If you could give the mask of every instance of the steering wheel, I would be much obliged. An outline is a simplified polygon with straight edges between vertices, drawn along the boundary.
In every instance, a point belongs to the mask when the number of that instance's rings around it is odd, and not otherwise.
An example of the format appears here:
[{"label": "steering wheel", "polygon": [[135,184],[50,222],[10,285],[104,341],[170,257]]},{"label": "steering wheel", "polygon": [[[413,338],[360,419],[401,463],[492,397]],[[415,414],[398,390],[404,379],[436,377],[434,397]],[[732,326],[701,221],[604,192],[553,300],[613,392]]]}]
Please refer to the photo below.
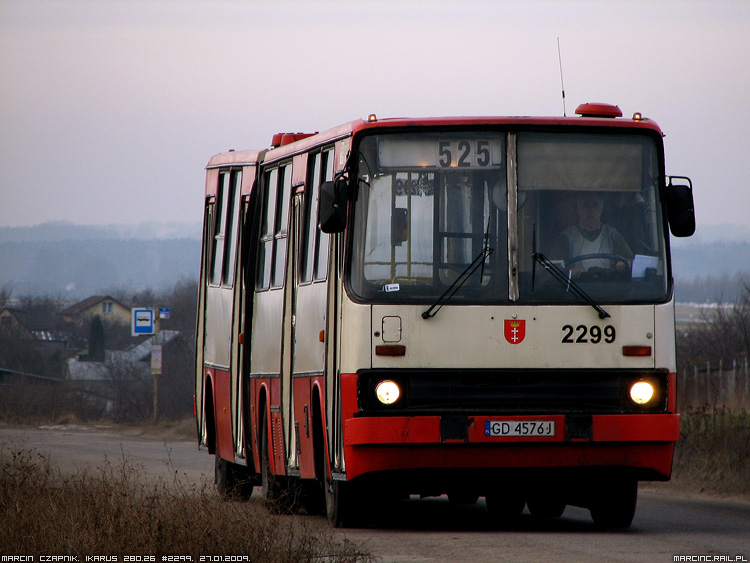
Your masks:
[{"label": "steering wheel", "polygon": [[608,268],[596,267],[592,267],[581,273],[578,279],[582,281],[611,280],[626,279],[630,279],[630,271],[617,271],[616,264],[621,262],[628,265],[629,261],[621,255],[610,253],[595,253],[591,254],[584,254],[577,256],[565,261],[565,265],[568,269],[572,265],[587,260],[611,260],[612,266]]}]

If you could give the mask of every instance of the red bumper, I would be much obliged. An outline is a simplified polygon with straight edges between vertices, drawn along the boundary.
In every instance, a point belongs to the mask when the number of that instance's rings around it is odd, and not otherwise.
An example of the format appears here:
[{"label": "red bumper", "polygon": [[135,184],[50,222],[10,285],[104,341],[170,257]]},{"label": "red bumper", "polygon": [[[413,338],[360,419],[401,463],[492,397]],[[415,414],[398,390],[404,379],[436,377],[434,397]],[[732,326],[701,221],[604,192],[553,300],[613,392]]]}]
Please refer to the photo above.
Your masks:
[{"label": "red bumper", "polygon": [[[370,472],[430,468],[453,469],[550,468],[614,467],[632,469],[656,479],[670,479],[674,446],[679,436],[679,414],[643,414],[639,415],[591,415],[590,431],[569,433],[565,415],[539,416],[481,416],[467,417],[467,426],[464,438],[447,437],[442,433],[441,416],[407,417],[362,417],[346,419],[344,425],[344,442],[347,477],[351,479]],[[555,421],[555,434],[550,436],[486,436],[485,431],[486,422],[533,421]]]}]

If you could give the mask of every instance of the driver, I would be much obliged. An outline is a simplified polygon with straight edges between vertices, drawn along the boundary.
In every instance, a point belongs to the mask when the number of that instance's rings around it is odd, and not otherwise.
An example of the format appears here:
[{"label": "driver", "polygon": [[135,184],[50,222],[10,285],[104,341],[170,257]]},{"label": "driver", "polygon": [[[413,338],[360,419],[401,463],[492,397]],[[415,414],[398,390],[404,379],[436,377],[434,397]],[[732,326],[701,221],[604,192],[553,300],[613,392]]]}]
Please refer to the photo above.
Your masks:
[{"label": "driver", "polygon": [[578,223],[565,229],[557,239],[551,253],[553,258],[568,260],[581,256],[602,254],[617,255],[625,259],[616,261],[611,257],[582,259],[570,265],[569,269],[572,277],[577,279],[582,273],[593,269],[604,270],[613,269],[618,272],[629,272],[633,257],[633,252],[621,234],[614,227],[600,222],[604,206],[604,201],[602,195],[596,192],[581,192],[576,197],[576,208],[578,219]]}]

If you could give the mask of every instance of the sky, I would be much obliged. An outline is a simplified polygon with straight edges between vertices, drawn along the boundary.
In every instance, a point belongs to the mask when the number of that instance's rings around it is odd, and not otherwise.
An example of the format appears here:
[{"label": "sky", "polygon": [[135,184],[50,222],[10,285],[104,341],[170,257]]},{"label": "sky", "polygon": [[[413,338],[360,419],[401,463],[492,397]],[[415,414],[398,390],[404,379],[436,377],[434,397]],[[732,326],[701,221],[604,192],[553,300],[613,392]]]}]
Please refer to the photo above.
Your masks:
[{"label": "sky", "polygon": [[0,0],[0,227],[29,226],[52,221],[97,225],[148,222],[201,222],[205,165],[211,155],[231,149],[267,148],[274,132],[318,132],[375,112],[378,117],[472,115],[563,115],[558,37],[567,115],[583,102],[617,103],[626,117],[637,111],[657,122],[665,133],[667,175],[689,176],[693,180],[698,227],[750,223],[750,1],[668,1],[581,0],[511,1],[455,0],[342,1]]}]

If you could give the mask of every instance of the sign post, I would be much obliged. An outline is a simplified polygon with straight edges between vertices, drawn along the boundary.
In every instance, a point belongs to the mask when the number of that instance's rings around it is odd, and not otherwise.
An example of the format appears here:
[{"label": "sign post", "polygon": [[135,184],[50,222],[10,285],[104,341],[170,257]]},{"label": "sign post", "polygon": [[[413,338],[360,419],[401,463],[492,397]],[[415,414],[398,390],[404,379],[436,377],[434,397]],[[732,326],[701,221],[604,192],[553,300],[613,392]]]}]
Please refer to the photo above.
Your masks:
[{"label": "sign post", "polygon": [[153,402],[152,421],[155,425],[157,421],[158,391],[158,378],[161,372],[162,366],[162,347],[159,343],[159,317],[167,319],[170,311],[166,309],[167,317],[162,317],[164,309],[162,309],[158,318],[155,310],[150,308],[131,308],[131,336],[154,335],[151,353],[151,372],[154,378],[153,389]]}]

